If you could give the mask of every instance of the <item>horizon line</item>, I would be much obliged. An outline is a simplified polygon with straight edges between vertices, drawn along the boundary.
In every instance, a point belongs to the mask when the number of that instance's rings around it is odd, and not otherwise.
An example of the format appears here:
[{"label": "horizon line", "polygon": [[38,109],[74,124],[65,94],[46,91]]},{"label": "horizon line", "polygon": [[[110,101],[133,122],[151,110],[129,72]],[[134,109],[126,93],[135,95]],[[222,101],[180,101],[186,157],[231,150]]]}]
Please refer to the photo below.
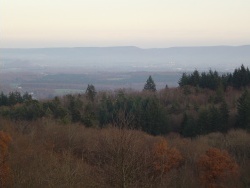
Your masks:
[{"label": "horizon line", "polygon": [[250,44],[238,45],[221,45],[217,44],[219,45],[199,45],[181,46],[162,47],[154,47],[144,48],[136,46],[131,45],[122,45],[116,46],[118,45],[110,46],[81,46],[69,47],[65,46],[57,47],[0,47],[0,49],[35,49],[64,49],[69,48],[67,49],[82,48],[129,48],[146,49],[144,50],[151,49],[162,49],[179,48],[194,48],[211,47],[243,47],[250,46]]}]

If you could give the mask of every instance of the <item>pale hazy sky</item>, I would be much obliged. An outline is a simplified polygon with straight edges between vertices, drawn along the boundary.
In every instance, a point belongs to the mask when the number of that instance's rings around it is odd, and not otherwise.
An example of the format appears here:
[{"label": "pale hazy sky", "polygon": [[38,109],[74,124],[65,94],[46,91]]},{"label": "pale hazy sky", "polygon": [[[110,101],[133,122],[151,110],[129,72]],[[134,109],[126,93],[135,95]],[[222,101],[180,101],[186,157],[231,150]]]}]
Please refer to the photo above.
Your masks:
[{"label": "pale hazy sky", "polygon": [[58,47],[62,46],[66,47],[85,46],[126,46],[131,45],[145,48],[156,47],[185,46],[224,45],[239,45],[250,44],[250,0],[0,0],[0,47]]}]

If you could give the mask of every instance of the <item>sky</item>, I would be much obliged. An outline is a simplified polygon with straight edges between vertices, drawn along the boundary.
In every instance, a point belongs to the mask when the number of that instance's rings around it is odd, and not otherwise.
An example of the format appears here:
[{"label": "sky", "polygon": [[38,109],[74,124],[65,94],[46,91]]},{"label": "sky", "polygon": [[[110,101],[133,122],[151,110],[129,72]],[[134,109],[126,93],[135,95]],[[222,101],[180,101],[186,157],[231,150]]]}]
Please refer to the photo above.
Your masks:
[{"label": "sky", "polygon": [[156,48],[178,46],[201,46],[224,45],[243,45],[250,44],[250,0],[0,0],[0,47],[7,48],[59,47],[116,46],[135,46],[143,48]]}]

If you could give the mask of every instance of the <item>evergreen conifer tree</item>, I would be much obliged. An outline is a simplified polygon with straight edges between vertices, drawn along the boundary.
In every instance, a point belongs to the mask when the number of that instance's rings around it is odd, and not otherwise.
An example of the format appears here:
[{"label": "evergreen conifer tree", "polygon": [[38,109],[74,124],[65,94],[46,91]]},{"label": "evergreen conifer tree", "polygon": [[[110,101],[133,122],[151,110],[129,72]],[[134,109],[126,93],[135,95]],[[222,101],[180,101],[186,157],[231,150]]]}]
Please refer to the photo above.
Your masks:
[{"label": "evergreen conifer tree", "polygon": [[238,102],[237,109],[238,111],[237,122],[236,126],[242,128],[244,128],[250,130],[250,93],[246,90],[239,99]]},{"label": "evergreen conifer tree", "polygon": [[146,82],[145,86],[144,84],[144,89],[142,90],[147,91],[151,91],[155,92],[156,90],[156,86],[153,79],[152,79],[151,75],[150,75]]},{"label": "evergreen conifer tree", "polygon": [[90,86],[88,83],[88,86],[85,93],[86,93],[87,98],[91,101],[93,102],[97,92],[96,91],[94,85],[90,84]]},{"label": "evergreen conifer tree", "polygon": [[229,117],[229,111],[228,106],[225,100],[223,100],[221,104],[219,109],[220,111],[221,119],[220,117],[221,121],[221,122],[220,130],[218,131],[225,132],[228,130],[229,126],[228,127]]}]

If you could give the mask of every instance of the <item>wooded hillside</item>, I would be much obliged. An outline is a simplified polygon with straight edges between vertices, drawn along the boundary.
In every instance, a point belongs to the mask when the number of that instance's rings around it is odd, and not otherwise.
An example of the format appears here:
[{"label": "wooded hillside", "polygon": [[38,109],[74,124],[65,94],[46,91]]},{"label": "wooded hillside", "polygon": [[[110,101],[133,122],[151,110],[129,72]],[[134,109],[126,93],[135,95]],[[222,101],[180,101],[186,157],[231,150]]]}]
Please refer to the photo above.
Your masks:
[{"label": "wooded hillside", "polygon": [[221,75],[216,72],[200,73],[196,71],[189,75],[183,74],[178,88],[166,88],[156,92],[154,79],[150,75],[142,92],[126,90],[96,92],[94,85],[89,84],[85,94],[69,95],[41,101],[35,100],[27,93],[12,92],[8,94],[0,93],[0,187],[250,187],[250,94],[248,90],[250,82],[249,70],[243,66],[231,74]]}]

